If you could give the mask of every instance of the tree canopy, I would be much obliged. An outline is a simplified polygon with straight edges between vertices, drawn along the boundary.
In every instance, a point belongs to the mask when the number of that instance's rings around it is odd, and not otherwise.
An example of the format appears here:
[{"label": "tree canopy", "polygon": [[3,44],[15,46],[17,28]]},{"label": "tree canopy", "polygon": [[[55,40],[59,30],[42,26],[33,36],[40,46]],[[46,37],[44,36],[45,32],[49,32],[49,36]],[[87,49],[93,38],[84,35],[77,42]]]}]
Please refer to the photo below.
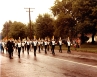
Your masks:
[{"label": "tree canopy", "polygon": [[7,37],[8,35],[8,38],[12,38],[17,39],[20,37],[21,39],[25,37],[26,37],[26,31],[25,33],[26,29],[26,25],[20,22],[14,21],[15,22],[8,21],[10,22],[6,22],[4,25],[3,32],[2,36],[3,34],[3,37]]},{"label": "tree canopy", "polygon": [[65,38],[69,36],[70,37],[72,36],[70,35],[72,31],[74,34],[74,27],[76,24],[76,20],[73,18],[72,13],[72,8],[71,10],[72,6],[72,3],[70,2],[68,2],[68,5],[66,1],[68,0],[63,0],[63,1],[56,0],[55,3],[55,5],[51,7],[52,12],[56,19],[55,22],[55,34],[57,37],[61,37]]},{"label": "tree canopy", "polygon": [[14,37],[12,38],[17,39],[20,37],[21,39],[25,38],[26,34],[25,30],[26,32],[26,25],[22,24],[24,23],[19,22],[15,22],[17,21],[13,22],[13,24],[11,24],[10,31],[10,35],[9,33],[10,37]]},{"label": "tree canopy", "polygon": [[94,37],[97,32],[97,14],[96,16],[97,12],[97,0],[84,0],[86,1],[80,0],[77,0],[73,1],[72,7],[73,6],[72,10],[74,15],[76,18],[78,22],[78,25],[80,32],[86,34],[91,33],[92,35],[92,43],[94,43]]},{"label": "tree canopy", "polygon": [[50,15],[46,13],[46,14],[41,15],[40,14],[36,20],[36,36],[42,38],[48,37],[52,37],[53,35],[54,30],[53,26],[54,28],[53,23],[53,19]]}]

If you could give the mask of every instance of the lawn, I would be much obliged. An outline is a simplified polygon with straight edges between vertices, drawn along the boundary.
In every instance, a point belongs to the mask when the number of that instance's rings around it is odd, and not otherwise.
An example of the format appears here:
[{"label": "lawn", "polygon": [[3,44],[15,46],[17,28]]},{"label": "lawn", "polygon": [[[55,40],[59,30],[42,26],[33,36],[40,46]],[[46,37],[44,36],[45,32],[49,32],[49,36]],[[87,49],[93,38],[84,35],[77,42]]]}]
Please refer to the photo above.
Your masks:
[{"label": "lawn", "polygon": [[[72,45],[71,48],[71,50],[74,51],[81,52],[79,51],[84,52],[86,52],[97,53],[97,44],[94,45],[90,44],[82,44],[80,48],[76,48],[76,51],[75,49]],[[66,45],[63,45],[62,48],[63,50],[67,50],[67,49]],[[56,45],[56,49],[59,49],[58,45],[57,47]]]}]

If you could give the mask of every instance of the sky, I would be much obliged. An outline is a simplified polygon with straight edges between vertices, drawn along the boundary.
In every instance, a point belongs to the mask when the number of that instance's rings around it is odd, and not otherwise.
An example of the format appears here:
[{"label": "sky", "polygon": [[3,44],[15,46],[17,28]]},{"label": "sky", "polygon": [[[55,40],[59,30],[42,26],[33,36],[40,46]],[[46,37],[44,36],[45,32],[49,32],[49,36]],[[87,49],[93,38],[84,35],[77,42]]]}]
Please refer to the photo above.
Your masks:
[{"label": "sky", "polygon": [[28,9],[23,9],[26,8],[35,8],[30,10],[34,12],[31,12],[31,21],[35,21],[35,20],[39,14],[50,13],[51,13],[50,8],[50,7],[54,5],[54,1],[56,0],[0,0],[0,33],[3,27],[3,24],[7,21],[11,20],[12,22],[15,21],[21,22],[27,24],[29,21],[29,13],[25,11],[28,11]]}]

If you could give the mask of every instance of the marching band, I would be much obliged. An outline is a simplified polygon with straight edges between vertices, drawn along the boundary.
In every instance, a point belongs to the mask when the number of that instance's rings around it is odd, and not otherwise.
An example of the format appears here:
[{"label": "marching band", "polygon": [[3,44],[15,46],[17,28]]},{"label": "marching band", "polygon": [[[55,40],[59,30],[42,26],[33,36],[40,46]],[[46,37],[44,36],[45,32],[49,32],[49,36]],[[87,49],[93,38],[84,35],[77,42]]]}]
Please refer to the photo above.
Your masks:
[{"label": "marching band", "polygon": [[[23,39],[22,42],[19,38],[19,40],[12,40],[11,39],[6,42],[7,41],[3,42],[5,41],[0,41],[0,49],[1,53],[4,53],[4,49],[7,50],[5,51],[9,53],[9,56],[10,60],[13,56],[13,52],[18,52],[18,58],[20,58],[21,50],[24,55],[25,50],[29,56],[29,54],[31,52],[28,52],[33,50],[34,52],[34,56],[36,56],[36,54],[37,50],[40,54],[41,50],[42,52],[43,50],[46,55],[49,50],[50,52],[50,48],[51,50],[52,55],[55,55],[55,46],[58,45],[59,47],[59,52],[62,53],[62,47],[63,43],[61,37],[56,41],[53,35],[52,39],[48,38],[42,39],[38,38],[40,39],[36,39],[35,35],[33,40],[30,40],[28,37],[26,41],[26,39]],[[67,53],[70,52],[71,52],[70,49],[70,43],[71,43],[69,39],[67,41],[68,48]],[[13,41],[13,43],[11,42]]]}]

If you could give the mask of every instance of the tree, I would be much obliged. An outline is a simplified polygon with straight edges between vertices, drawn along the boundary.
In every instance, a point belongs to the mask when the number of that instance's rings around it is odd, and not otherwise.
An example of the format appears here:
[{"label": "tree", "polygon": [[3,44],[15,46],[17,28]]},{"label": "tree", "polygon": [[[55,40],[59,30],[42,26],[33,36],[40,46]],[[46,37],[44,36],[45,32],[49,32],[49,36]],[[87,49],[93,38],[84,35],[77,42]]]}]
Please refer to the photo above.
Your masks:
[{"label": "tree", "polygon": [[73,28],[75,25],[75,20],[70,17],[72,16],[66,15],[65,16],[63,12],[63,14],[61,13],[58,17],[56,21],[55,22],[55,35],[56,37],[60,37],[65,38],[69,36],[70,38],[71,36],[71,32],[75,31],[74,30],[74,28]]},{"label": "tree", "polygon": [[35,30],[36,28],[35,32],[36,36],[42,38],[48,37],[52,37],[53,35],[54,29],[53,22],[53,18],[50,18],[52,17],[48,14],[46,13],[42,15],[39,15],[37,19],[36,20],[36,26]]},{"label": "tree", "polygon": [[12,22],[13,21],[7,21],[9,22],[5,22],[3,26],[2,33],[2,38],[4,38],[8,39],[10,29]]},{"label": "tree", "polygon": [[94,43],[94,37],[97,31],[97,14],[96,16],[97,12],[97,0],[74,0],[72,4],[72,8],[73,14],[77,19],[78,23],[79,21],[78,25],[81,33],[87,34],[90,33],[92,34],[92,43]]},{"label": "tree", "polygon": [[26,31],[25,33],[26,29],[26,25],[20,22],[18,22],[14,21],[11,25],[9,33],[10,38],[19,39],[19,37],[22,39],[26,37]]},{"label": "tree", "polygon": [[74,34],[75,36],[74,32],[74,28],[76,24],[76,20],[74,18],[72,14],[72,4],[71,0],[65,0],[59,1],[61,0],[56,0],[54,6],[51,7],[51,10],[56,19],[55,22],[54,26],[55,24],[55,35],[58,37],[64,37],[62,38],[67,37],[69,37],[67,36],[71,37],[71,33],[73,33],[72,37]]}]

